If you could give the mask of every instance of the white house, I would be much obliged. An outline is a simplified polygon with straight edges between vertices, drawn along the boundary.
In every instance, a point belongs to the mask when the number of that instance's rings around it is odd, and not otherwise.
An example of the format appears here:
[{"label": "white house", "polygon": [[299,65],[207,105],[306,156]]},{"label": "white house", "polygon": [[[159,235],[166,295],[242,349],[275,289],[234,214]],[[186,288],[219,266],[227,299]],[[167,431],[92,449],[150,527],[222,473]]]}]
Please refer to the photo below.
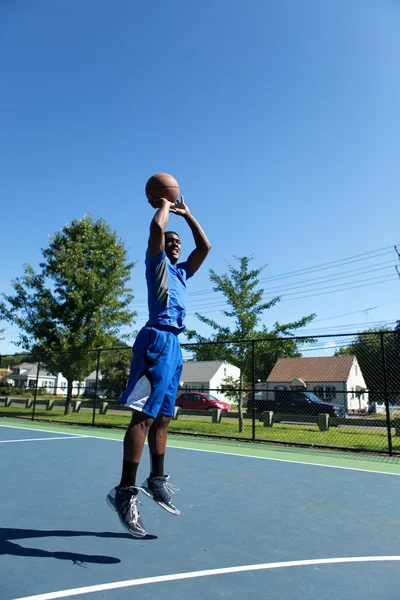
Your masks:
[{"label": "white house", "polygon": [[[89,390],[94,390],[96,385],[96,370],[93,370],[85,379],[85,388],[86,390],[91,389]],[[98,391],[102,390],[101,386],[101,382],[103,378],[103,374],[99,371],[98,377],[98,381],[97,385],[98,387]]]},{"label": "white house", "polygon": [[[45,389],[47,394],[52,394],[66,396],[67,390],[67,379],[60,373],[54,374],[40,368],[38,374],[38,362],[29,363],[25,362],[11,367],[11,371],[4,376],[3,381],[7,384],[14,387],[31,388],[35,388],[38,382],[38,388]],[[73,381],[73,395],[77,395],[79,390],[83,391],[85,387],[85,382]]]},{"label": "white house", "polygon": [[224,380],[228,377],[238,380],[240,376],[240,368],[222,361],[215,360],[213,361],[184,361],[183,368],[179,385],[180,389],[200,391],[205,391],[216,395],[223,400],[230,401],[229,397],[227,397],[220,391],[224,384]]},{"label": "white house", "polygon": [[293,389],[305,389],[316,394],[320,399],[343,405],[346,411],[365,411],[368,407],[368,390],[356,356],[333,356],[331,357],[289,358],[278,359],[266,382],[260,382],[255,385],[256,390],[267,392],[268,394],[276,390]]}]

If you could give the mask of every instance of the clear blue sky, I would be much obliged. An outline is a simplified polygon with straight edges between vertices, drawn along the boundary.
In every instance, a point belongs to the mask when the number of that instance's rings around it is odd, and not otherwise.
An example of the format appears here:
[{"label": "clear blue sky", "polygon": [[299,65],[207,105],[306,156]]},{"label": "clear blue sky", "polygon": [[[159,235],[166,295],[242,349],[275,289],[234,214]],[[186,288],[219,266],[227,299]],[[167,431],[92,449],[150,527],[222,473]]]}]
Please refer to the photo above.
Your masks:
[{"label": "clear blue sky", "polygon": [[[11,292],[10,278],[21,275],[24,262],[37,266],[49,235],[87,212],[106,219],[128,246],[130,259],[138,262],[132,274],[138,329],[146,320],[143,258],[153,211],[146,202],[143,188],[148,177],[159,170],[173,173],[179,181],[187,203],[207,233],[214,248],[203,268],[190,283],[187,325],[209,333],[193,316],[195,310],[220,321],[223,298],[212,292],[207,269],[223,273],[234,256],[254,255],[253,266],[268,264],[262,275],[266,298],[282,293],[282,301],[265,315],[264,323],[289,322],[315,311],[318,319],[307,330],[329,333],[354,330],[399,319],[400,281],[394,268],[398,260],[393,246],[400,243],[399,161],[400,151],[400,35],[400,4],[394,0],[248,0],[141,2],[133,0],[56,0],[3,0],[0,4],[0,188],[2,212],[0,292]],[[182,235],[184,254],[193,248],[185,221],[173,215],[169,224]],[[14,352],[18,331],[7,323],[0,323],[6,330],[0,353]],[[334,262],[316,271],[306,269]]]}]

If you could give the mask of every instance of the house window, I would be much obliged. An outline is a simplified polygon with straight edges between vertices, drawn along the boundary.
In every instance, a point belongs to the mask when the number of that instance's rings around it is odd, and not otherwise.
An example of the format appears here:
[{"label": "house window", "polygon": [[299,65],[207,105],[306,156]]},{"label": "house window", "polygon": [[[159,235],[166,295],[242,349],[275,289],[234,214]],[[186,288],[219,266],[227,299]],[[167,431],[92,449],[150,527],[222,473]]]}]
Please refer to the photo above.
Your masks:
[{"label": "house window", "polygon": [[333,401],[336,397],[336,388],[333,386],[316,386],[314,389],[315,394],[321,399],[327,401]]}]

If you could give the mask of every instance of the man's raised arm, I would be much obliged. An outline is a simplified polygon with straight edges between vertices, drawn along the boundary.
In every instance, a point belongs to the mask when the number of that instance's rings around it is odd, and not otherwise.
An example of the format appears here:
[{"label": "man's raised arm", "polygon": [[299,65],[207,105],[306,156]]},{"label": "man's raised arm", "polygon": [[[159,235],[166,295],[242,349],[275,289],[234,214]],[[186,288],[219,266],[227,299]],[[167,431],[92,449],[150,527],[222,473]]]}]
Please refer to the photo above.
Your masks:
[{"label": "man's raised arm", "polygon": [[176,214],[184,217],[192,232],[196,247],[188,257],[187,261],[191,275],[194,274],[201,266],[211,249],[211,245],[205,233],[198,222],[193,216],[184,201],[183,195],[181,196],[181,200],[170,207],[170,211]]},{"label": "man's raised arm", "polygon": [[168,200],[161,198],[162,199],[151,201],[150,204],[157,210],[150,224],[150,234],[148,242],[148,250],[151,257],[159,256],[165,250],[165,242],[164,233],[169,220],[169,213],[172,205]]}]

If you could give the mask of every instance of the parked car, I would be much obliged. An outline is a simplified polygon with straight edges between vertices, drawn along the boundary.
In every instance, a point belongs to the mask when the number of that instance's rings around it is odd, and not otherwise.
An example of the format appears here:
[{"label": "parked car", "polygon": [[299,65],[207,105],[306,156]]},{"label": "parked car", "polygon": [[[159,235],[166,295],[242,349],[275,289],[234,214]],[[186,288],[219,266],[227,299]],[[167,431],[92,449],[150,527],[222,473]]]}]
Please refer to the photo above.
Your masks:
[{"label": "parked car", "polygon": [[91,388],[87,388],[89,389],[85,389],[82,395],[83,398],[88,399],[105,399],[106,397],[105,393],[97,392],[95,396],[95,390]]},{"label": "parked car", "polygon": [[202,392],[184,392],[179,395],[176,401],[176,406],[190,410],[209,410],[214,408],[218,408],[223,411],[230,411],[231,407],[228,402],[221,400],[210,394]]},{"label": "parked car", "polygon": [[252,415],[254,405],[254,413],[258,414],[265,411],[272,411],[276,413],[291,414],[298,414],[306,416],[313,416],[321,413],[325,413],[333,417],[346,417],[344,407],[338,404],[323,401],[312,392],[284,390],[277,390],[273,391],[260,393],[271,397],[267,399],[263,398],[257,399],[257,392],[255,402],[250,394],[247,400],[247,413]]}]

